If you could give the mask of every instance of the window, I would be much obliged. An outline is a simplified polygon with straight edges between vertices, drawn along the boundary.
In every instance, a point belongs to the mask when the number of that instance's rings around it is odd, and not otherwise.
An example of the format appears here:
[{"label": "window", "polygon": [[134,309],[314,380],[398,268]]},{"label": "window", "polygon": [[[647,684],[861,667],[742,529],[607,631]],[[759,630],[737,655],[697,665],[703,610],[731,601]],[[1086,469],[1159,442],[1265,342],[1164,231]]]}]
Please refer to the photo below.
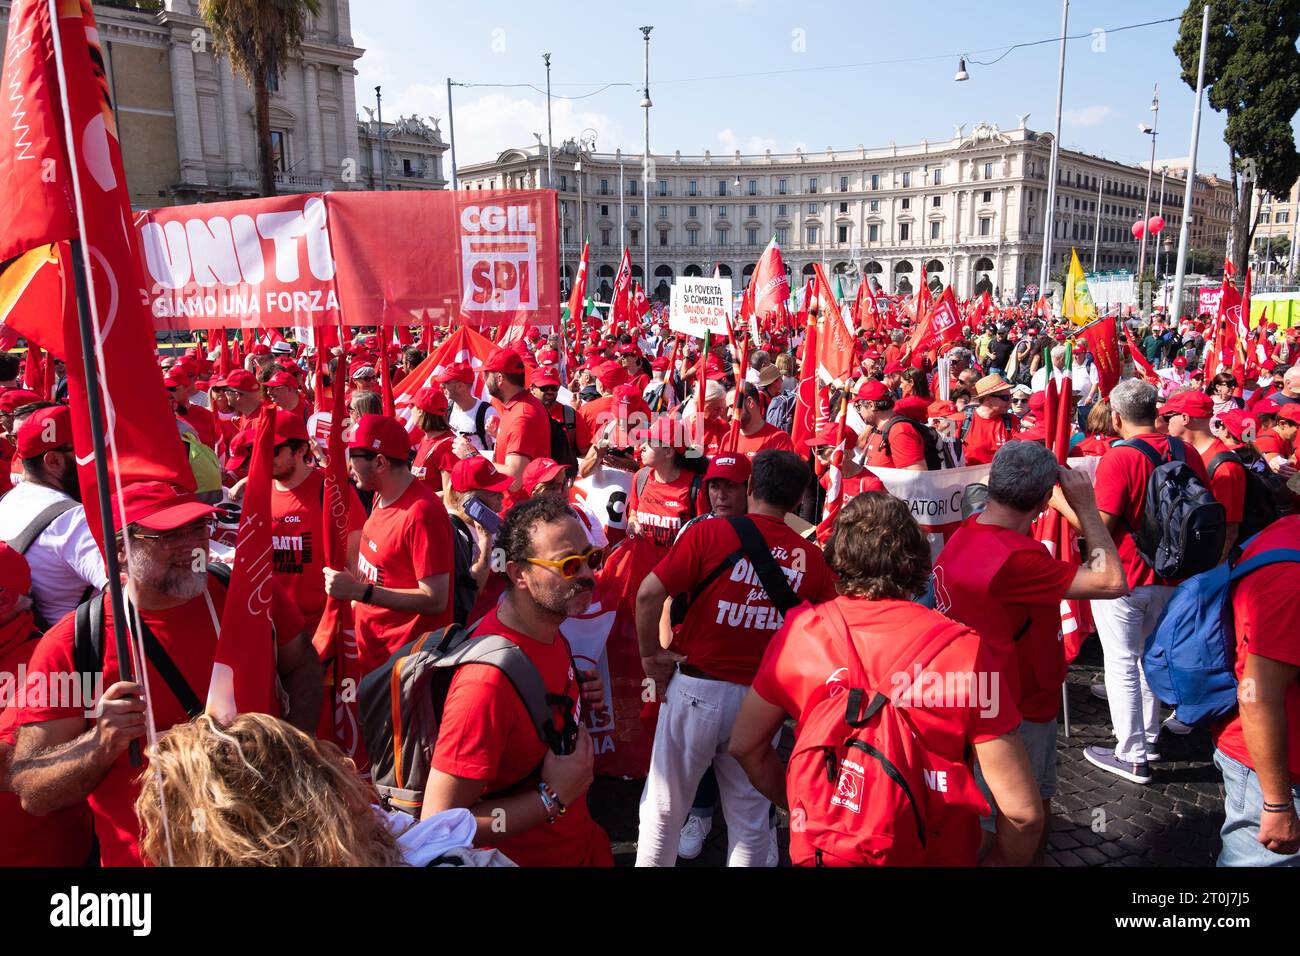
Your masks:
[{"label": "window", "polygon": [[403,175],[409,177],[413,175],[412,164],[411,160],[408,158],[403,158],[402,162],[403,164]]},{"label": "window", "polygon": [[909,197],[906,197],[901,199],[901,210],[906,211],[910,210],[910,203],[911,201]]},{"label": "window", "polygon": [[637,179],[630,179],[628,182],[628,194],[632,196],[637,196]]},{"label": "window", "polygon": [[757,196],[757,182],[754,178],[747,181],[747,191],[749,196]]},{"label": "window", "polygon": [[941,208],[941,197],[936,195],[937,196],[932,197],[932,208]]},{"label": "window", "polygon": [[718,179],[718,196],[727,196],[727,179]]},{"label": "window", "polygon": [[906,223],[901,223],[899,226],[899,238],[901,242],[906,242],[910,240],[910,224]]},{"label": "window", "polygon": [[942,185],[942,168],[936,168],[933,172],[933,185]]},{"label": "window", "polygon": [[837,226],[837,241],[842,244],[848,242],[848,226],[844,225]]},{"label": "window", "polygon": [[807,204],[807,211],[809,215],[816,215],[819,211],[819,204],[815,202],[811,202]]},{"label": "window", "polygon": [[879,174],[872,174],[870,178],[870,188],[877,191],[880,187],[880,178]]},{"label": "window", "polygon": [[849,185],[849,176],[840,176],[840,191],[844,192],[848,191]]},{"label": "window", "polygon": [[839,214],[848,214],[848,202],[841,202],[839,205]]},{"label": "window", "polygon": [[725,205],[719,205],[719,218],[724,220],[727,216],[728,207]]},{"label": "window", "polygon": [[991,218],[987,217],[983,217],[979,219],[979,236],[987,236],[991,235]]},{"label": "window", "polygon": [[869,242],[874,242],[879,240],[879,224],[869,224],[867,228],[867,237]]},{"label": "window", "polygon": [[993,162],[986,162],[984,165],[983,179],[991,179],[993,176]]},{"label": "window", "polygon": [[788,181],[785,177],[778,180],[778,194],[782,195],[786,195],[788,191]]},{"label": "window", "polygon": [[930,224],[930,240],[936,240],[940,239],[941,222],[937,221],[932,221]]},{"label": "window", "polygon": [[688,181],[688,196],[698,196],[698,181],[693,179]]},{"label": "window", "polygon": [[572,243],[572,231],[571,227],[567,226],[563,228],[563,243],[567,245]]},{"label": "window", "polygon": [[818,192],[818,179],[815,177],[810,177],[808,191],[814,194]]},{"label": "window", "polygon": [[275,130],[271,131],[272,163],[275,172],[285,173],[289,167],[287,148],[287,135],[284,131]]},{"label": "window", "polygon": [[788,208],[787,204],[778,204],[777,210],[778,209],[777,213],[778,217],[786,217],[788,214]]},{"label": "window", "polygon": [[874,213],[879,213],[879,200],[870,200],[868,204],[869,212]]},{"label": "window", "polygon": [[789,241],[789,229],[785,227],[775,229],[776,239],[779,245],[787,245]]},{"label": "window", "polygon": [[1275,222],[1280,224],[1289,222],[1289,210],[1279,210],[1276,215]]},{"label": "window", "polygon": [[601,204],[599,207],[600,212],[599,214],[604,217],[609,215],[609,204]]},{"label": "window", "polygon": [[601,229],[601,246],[609,246],[611,238],[611,229]]},{"label": "window", "polygon": [[639,243],[639,232],[636,230],[630,230],[629,235],[629,243],[631,247],[637,247]]},{"label": "window", "polygon": [[747,205],[747,213],[748,217],[753,218],[757,218],[757,206],[753,204]]},{"label": "window", "polygon": [[688,229],[687,232],[688,242],[688,246],[693,247],[698,246],[699,229]]},{"label": "window", "polygon": [[665,196],[669,195],[668,190],[668,182],[665,180],[659,180],[658,183],[659,196]]},{"label": "window", "polygon": [[692,219],[697,218],[697,213],[698,207],[693,205],[687,207],[687,216]]},{"label": "window", "polygon": [[605,178],[601,178],[599,186],[599,195],[609,195],[609,181]]},{"label": "window", "polygon": [[568,186],[567,175],[563,174],[560,177],[560,187],[559,187],[561,191],[567,191],[569,187]]},{"label": "window", "polygon": [[911,175],[910,171],[904,171],[902,174],[902,188],[908,188],[911,186]]},{"label": "window", "polygon": [[631,217],[639,217],[640,207],[634,205],[630,207],[630,213]]},{"label": "window", "polygon": [[668,218],[668,214],[669,207],[665,205],[659,205],[659,218],[664,219]]},{"label": "window", "polygon": [[748,228],[746,231],[746,241],[749,246],[756,246],[758,243],[758,230],[755,228]]},{"label": "window", "polygon": [[992,194],[991,190],[985,190],[982,194],[982,203],[991,203],[992,199]]},{"label": "window", "polygon": [[669,244],[668,240],[669,234],[667,230],[662,230],[659,235],[660,239],[659,245],[662,247],[667,247]]},{"label": "window", "polygon": [[809,245],[816,245],[819,240],[819,229],[815,226],[810,226],[806,228],[806,243]]},{"label": "window", "polygon": [[716,246],[727,246],[727,240],[728,230],[719,230],[716,234]]},{"label": "window", "polygon": [[1271,222],[1271,215],[1269,212],[1265,211],[1260,213],[1258,220],[1260,224],[1267,224]]}]

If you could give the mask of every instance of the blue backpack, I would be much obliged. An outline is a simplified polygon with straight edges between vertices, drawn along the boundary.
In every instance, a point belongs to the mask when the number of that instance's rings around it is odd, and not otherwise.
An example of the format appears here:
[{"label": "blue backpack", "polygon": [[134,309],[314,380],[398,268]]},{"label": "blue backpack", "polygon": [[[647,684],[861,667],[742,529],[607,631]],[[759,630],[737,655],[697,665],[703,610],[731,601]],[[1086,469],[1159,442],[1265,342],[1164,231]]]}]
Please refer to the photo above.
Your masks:
[{"label": "blue backpack", "polygon": [[1234,566],[1229,562],[1190,578],[1177,587],[1146,644],[1142,663],[1148,685],[1159,700],[1175,707],[1178,720],[1192,726],[1205,726],[1231,713],[1237,706],[1237,682],[1235,674],[1236,639],[1230,588],[1235,581],[1265,566],[1283,562],[1300,562],[1299,549],[1270,549]]}]

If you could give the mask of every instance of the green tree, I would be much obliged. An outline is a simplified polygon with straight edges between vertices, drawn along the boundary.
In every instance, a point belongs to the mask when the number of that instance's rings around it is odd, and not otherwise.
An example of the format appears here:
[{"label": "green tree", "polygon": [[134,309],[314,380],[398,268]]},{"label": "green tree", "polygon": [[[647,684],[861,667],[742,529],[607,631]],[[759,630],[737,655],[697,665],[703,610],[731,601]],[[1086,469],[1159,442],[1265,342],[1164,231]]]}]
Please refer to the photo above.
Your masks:
[{"label": "green tree", "polygon": [[1186,272],[1190,274],[1207,275],[1219,275],[1222,271],[1222,255],[1218,250],[1208,247],[1201,246],[1188,249]]},{"label": "green tree", "polygon": [[256,119],[261,195],[275,196],[274,163],[269,111],[270,97],[269,80],[283,78],[288,60],[301,49],[307,15],[320,15],[320,0],[200,0],[199,12],[211,29],[216,52],[229,57],[233,66],[248,82],[255,96]]},{"label": "green tree", "polygon": [[1255,237],[1254,250],[1255,256],[1260,259],[1270,258],[1276,262],[1284,265],[1289,261],[1290,251],[1290,237],[1283,235],[1275,235],[1273,236],[1259,236]]},{"label": "green tree", "polygon": [[[1286,196],[1300,174],[1300,154],[1297,150],[1291,121],[1300,109],[1300,53],[1296,48],[1300,32],[1300,0],[1210,0],[1210,18],[1204,83],[1210,107],[1227,114],[1225,141],[1229,148],[1233,190],[1231,257],[1238,271],[1244,274],[1256,221],[1251,218],[1252,193],[1255,187],[1279,196]],[[1195,90],[1198,68],[1203,0],[1191,0],[1184,13],[1174,51],[1180,60],[1183,81]],[[1239,173],[1249,165],[1254,169],[1254,183],[1248,179],[1239,189]]]}]

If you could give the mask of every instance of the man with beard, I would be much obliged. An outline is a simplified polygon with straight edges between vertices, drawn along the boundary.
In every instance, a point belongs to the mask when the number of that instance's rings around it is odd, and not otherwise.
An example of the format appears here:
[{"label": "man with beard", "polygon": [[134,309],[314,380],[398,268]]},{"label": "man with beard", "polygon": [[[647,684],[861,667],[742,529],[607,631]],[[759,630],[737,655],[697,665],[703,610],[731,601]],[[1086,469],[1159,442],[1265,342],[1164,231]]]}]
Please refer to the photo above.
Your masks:
[{"label": "man with beard", "polygon": [[508,582],[504,598],[475,628],[476,636],[502,635],[519,646],[538,670],[564,741],[561,754],[542,742],[518,692],[501,669],[483,664],[469,664],[455,670],[445,702],[423,805],[424,818],[451,808],[469,808],[478,822],[475,846],[494,845],[520,866],[612,866],[613,860],[608,836],[589,814],[585,795],[593,777],[593,747],[581,713],[583,703],[596,710],[603,707],[603,687],[595,672],[577,672],[567,640],[558,630],[565,619],[588,609],[604,551],[590,546],[580,520],[558,495],[539,495],[510,510],[496,540],[505,560]]},{"label": "man with beard", "polygon": [[762,450],[794,451],[793,444],[788,434],[765,420],[765,415],[769,401],[768,397],[756,386],[748,381],[737,385],[742,391],[742,399],[740,407],[740,423],[735,450],[751,459]]},{"label": "man with beard", "polygon": [[16,437],[16,453],[23,463],[24,479],[0,500],[0,538],[24,554],[31,569],[34,612],[42,626],[52,626],[76,607],[91,590],[101,589],[107,582],[104,560],[89,529],[81,499],[73,445],[71,414],[66,405],[41,408],[20,424]]},{"label": "man with beard", "polygon": [[[93,814],[103,866],[140,866],[139,825],[133,808],[142,780],[140,770],[130,764],[127,745],[146,734],[144,684],[150,687],[150,712],[159,733],[200,713],[211,677],[227,589],[207,571],[208,521],[214,509],[187,492],[161,481],[127,483],[111,509],[120,526],[115,541],[126,577],[124,595],[131,627],[138,626],[146,648],[147,681],[121,681],[113,634],[112,601],[103,600],[102,662],[92,678],[104,688],[92,711],[85,700],[52,700],[38,688],[57,686],[86,667],[87,658],[75,644],[75,615],[67,616],[41,638],[28,664],[25,702],[16,715],[17,733],[10,782],[27,812],[40,816],[87,801]],[[280,683],[289,698],[284,720],[309,733],[314,732],[320,713],[322,678],[320,664],[298,611],[285,591],[272,579],[270,614],[275,636],[274,654]],[[267,700],[266,713],[282,714],[275,700]]]},{"label": "man with beard", "polygon": [[501,419],[496,438],[494,461],[498,469],[513,478],[506,500],[507,507],[527,498],[522,489],[522,475],[531,459],[550,457],[550,433],[549,416],[544,406],[525,386],[525,366],[517,351],[501,348],[492,353],[483,366],[488,392],[500,406]]}]

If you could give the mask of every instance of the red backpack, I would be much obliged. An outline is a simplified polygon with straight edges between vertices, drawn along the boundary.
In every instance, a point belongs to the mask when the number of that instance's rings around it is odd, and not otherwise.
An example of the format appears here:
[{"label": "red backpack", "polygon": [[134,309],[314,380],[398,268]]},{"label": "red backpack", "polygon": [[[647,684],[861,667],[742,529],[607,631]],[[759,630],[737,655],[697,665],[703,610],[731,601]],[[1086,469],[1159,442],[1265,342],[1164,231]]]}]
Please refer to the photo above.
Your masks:
[{"label": "red backpack", "polygon": [[[787,792],[791,818],[790,857],[795,865],[830,866],[922,866],[935,858],[935,838],[949,810],[956,808],[987,813],[987,804],[977,790],[970,766],[927,750],[908,713],[906,694],[916,664],[923,668],[968,628],[945,619],[904,640],[875,676],[868,673],[841,610],[834,601],[819,605],[806,624],[822,630],[828,643],[842,651],[836,658],[848,662],[847,680],[824,685],[805,706],[787,770]],[[896,675],[908,675],[909,684],[899,688]]]}]

